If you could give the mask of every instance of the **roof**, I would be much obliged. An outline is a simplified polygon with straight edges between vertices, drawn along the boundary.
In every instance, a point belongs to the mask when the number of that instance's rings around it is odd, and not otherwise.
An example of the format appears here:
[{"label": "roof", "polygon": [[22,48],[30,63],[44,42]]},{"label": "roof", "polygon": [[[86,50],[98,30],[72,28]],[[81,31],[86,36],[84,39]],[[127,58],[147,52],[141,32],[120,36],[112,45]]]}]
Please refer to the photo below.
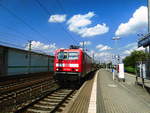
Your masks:
[{"label": "roof", "polygon": [[[2,45],[0,45],[0,47],[5,48],[16,50],[17,51],[28,52],[30,51],[18,48],[11,47]],[[31,52],[31,53],[41,55],[46,56],[55,57],[53,56],[44,54],[32,51]]]},{"label": "roof", "polygon": [[146,47],[150,45],[150,33],[147,34],[143,36],[144,37],[139,38],[138,43],[138,47],[142,47],[140,46]]},{"label": "roof", "polygon": [[82,49],[57,49],[56,52],[63,51],[67,52],[72,51],[74,52],[83,51]]}]

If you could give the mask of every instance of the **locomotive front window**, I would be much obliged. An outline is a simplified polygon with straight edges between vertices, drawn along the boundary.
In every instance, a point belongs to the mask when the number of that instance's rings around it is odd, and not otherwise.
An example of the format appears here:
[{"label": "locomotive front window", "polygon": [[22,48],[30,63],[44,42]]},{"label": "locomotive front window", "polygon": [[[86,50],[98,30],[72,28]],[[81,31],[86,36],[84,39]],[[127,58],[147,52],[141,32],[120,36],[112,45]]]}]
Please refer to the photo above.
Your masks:
[{"label": "locomotive front window", "polygon": [[68,59],[71,60],[77,60],[79,55],[78,52],[69,52],[68,55]]},{"label": "locomotive front window", "polygon": [[59,52],[58,55],[57,59],[58,58],[60,60],[77,60],[79,55],[79,53],[77,52]]},{"label": "locomotive front window", "polygon": [[67,59],[67,55],[68,57],[67,52],[59,52],[58,55],[58,59],[62,60],[63,59]]}]

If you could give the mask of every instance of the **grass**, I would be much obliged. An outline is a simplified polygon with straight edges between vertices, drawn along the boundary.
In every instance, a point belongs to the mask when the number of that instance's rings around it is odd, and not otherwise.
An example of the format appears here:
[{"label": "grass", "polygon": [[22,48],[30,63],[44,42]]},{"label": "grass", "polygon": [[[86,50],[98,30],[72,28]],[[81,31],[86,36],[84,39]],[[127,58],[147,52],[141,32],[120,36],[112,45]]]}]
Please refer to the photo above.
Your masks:
[{"label": "grass", "polygon": [[130,66],[126,67],[125,68],[125,72],[131,73],[135,74],[135,68],[134,68]]}]

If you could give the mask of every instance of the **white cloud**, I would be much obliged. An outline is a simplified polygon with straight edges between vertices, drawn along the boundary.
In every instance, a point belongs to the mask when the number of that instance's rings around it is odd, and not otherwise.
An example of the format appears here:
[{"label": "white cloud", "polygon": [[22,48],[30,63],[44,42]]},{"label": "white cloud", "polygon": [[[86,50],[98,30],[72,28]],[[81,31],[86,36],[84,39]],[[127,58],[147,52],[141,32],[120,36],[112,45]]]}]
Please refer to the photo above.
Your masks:
[{"label": "white cloud", "polygon": [[66,21],[66,15],[61,15],[57,14],[55,15],[51,15],[48,21],[49,22],[60,23]]},{"label": "white cloud", "polygon": [[67,22],[68,26],[68,28],[69,30],[78,34],[82,37],[92,37],[94,36],[103,34],[108,32],[109,31],[109,27],[105,26],[107,25],[103,23],[104,24],[98,24],[95,26],[91,27],[87,27],[87,26],[92,24],[91,18],[96,15],[95,14],[94,12],[89,12],[86,14],[82,15],[80,14],[72,16]]},{"label": "white cloud", "polygon": [[137,47],[137,42],[133,42],[133,43],[128,44],[123,48],[132,49],[130,48],[136,49]]},{"label": "white cloud", "polygon": [[95,55],[95,52],[96,51],[93,50],[89,51],[89,53],[92,58],[94,53]]},{"label": "white cloud", "polygon": [[137,43],[135,42],[133,43],[131,43],[127,45],[124,47],[124,51],[122,53],[126,55],[128,55],[132,52],[137,49]]},{"label": "white cloud", "polygon": [[[91,45],[91,42],[89,41],[84,41],[84,45]],[[80,45],[83,46],[83,42],[80,42]]]},{"label": "white cloud", "polygon": [[135,43],[131,43],[127,45],[124,47],[125,49],[122,53],[126,55],[132,54],[130,53],[134,51],[136,51],[134,50],[138,51],[142,50],[143,51],[146,49],[142,47],[138,48],[137,43],[138,42],[133,42]]},{"label": "white cloud", "polygon": [[112,53],[108,52],[99,52],[95,53],[95,55],[96,59],[101,61],[102,62],[107,62],[107,63],[112,61]]},{"label": "white cloud", "polygon": [[[39,41],[32,41],[31,44],[32,51],[36,51],[45,53],[49,54],[55,52],[53,51],[57,49],[55,48],[57,48],[55,43],[49,44],[50,45],[42,43]],[[27,45],[28,46],[24,49],[27,49],[27,51],[29,46]]]},{"label": "white cloud", "polygon": [[90,12],[84,15],[80,15],[82,14],[75,15],[68,20],[67,24],[69,24],[69,30],[72,30],[72,28],[83,27],[88,25],[92,23],[90,19],[95,15],[94,12]]},{"label": "white cloud", "polygon": [[86,51],[87,54],[91,57],[93,57],[93,54],[94,56],[96,52],[93,50],[89,50],[91,51]]},{"label": "white cloud", "polygon": [[79,31],[79,35],[80,33],[82,37],[90,37],[102,34],[107,33],[109,29],[106,25],[107,24],[104,24],[100,25],[102,24],[97,24],[97,25],[93,27],[85,28],[81,29],[81,31]]},{"label": "white cloud", "polygon": [[95,47],[98,49],[100,50],[98,51],[104,51],[112,49],[112,48],[106,45],[105,45],[100,44]]},{"label": "white cloud", "polygon": [[146,32],[147,28],[148,20],[147,8],[146,6],[142,6],[140,7],[134,12],[132,16],[129,20],[129,21],[125,23],[121,23],[115,33],[116,36],[123,36],[137,33],[142,32]]},{"label": "white cloud", "polygon": [[145,51],[145,48],[144,47],[140,47],[135,50],[139,51]]},{"label": "white cloud", "polygon": [[111,53],[107,52],[99,52],[94,55],[97,57],[108,57],[106,56],[111,55]]},{"label": "white cloud", "polygon": [[132,51],[133,53],[133,49],[129,49],[131,50],[127,50],[123,51],[123,54],[127,55],[131,54]]},{"label": "white cloud", "polygon": [[93,50],[89,50],[91,51],[87,51],[88,55],[90,55],[92,58],[94,55],[94,60],[98,61],[97,62],[98,64],[99,60],[101,62],[110,62],[112,59],[112,53],[108,52],[97,52]]}]

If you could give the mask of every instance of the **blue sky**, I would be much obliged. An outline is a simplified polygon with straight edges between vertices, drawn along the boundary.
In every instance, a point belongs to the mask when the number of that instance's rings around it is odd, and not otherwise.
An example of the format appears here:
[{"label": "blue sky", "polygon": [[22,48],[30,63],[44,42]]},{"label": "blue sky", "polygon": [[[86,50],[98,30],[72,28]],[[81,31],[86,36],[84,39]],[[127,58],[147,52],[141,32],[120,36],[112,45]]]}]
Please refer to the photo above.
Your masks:
[{"label": "blue sky", "polygon": [[[113,49],[116,48],[114,40],[111,39],[114,37],[120,37],[118,44],[119,49],[117,50],[123,57],[129,54],[133,50],[137,49],[136,43],[138,38],[137,34],[142,33],[142,34],[147,32],[147,15],[146,8],[147,0],[1,0],[0,3],[0,44],[10,45],[11,44],[15,44],[15,46],[25,48],[27,49],[28,40],[32,40],[32,46],[33,50],[37,50],[52,54],[53,50],[60,48],[68,48],[69,45],[74,44],[83,44],[80,42],[84,41],[87,49],[89,53],[95,53],[95,56],[98,58],[114,54],[116,50]],[[42,6],[39,5],[39,1]]]}]

